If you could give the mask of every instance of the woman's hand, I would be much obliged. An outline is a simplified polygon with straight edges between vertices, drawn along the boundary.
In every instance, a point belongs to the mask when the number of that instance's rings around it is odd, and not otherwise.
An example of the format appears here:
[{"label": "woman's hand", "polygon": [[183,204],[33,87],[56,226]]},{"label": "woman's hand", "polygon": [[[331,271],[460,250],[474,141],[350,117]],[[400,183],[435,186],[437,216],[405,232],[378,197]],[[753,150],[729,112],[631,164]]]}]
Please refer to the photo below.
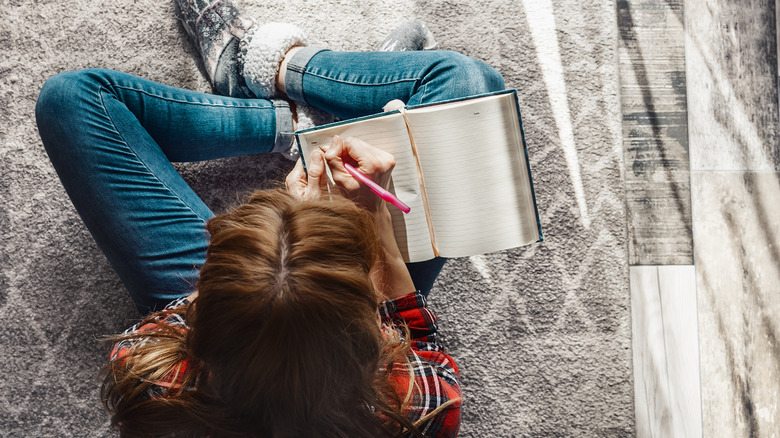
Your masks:
[{"label": "woman's hand", "polygon": [[322,189],[326,183],[325,168],[325,162],[322,152],[316,150],[312,152],[308,167],[308,175],[303,166],[302,160],[299,158],[294,168],[286,177],[285,184],[287,190],[302,199],[317,199],[321,197]]},{"label": "woman's hand", "polygon": [[330,168],[333,179],[342,194],[356,203],[372,211],[377,211],[385,202],[375,194],[365,185],[356,180],[344,167],[344,162],[349,163],[383,188],[387,188],[395,162],[394,156],[384,151],[380,150],[361,140],[350,137],[342,140],[339,136],[334,136],[330,146],[325,152],[324,157]]}]

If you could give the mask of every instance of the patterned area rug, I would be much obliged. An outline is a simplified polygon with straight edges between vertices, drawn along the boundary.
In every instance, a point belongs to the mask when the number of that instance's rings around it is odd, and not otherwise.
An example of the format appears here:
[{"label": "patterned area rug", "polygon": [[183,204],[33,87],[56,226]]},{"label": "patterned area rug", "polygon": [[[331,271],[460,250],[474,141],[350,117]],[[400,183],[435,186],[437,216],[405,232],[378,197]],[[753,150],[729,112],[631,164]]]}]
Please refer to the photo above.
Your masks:
[{"label": "patterned area rug", "polygon": [[[617,32],[614,2],[605,0],[586,2],[539,0],[438,0],[430,1],[244,0],[242,9],[262,21],[289,21],[309,30],[312,43],[338,50],[368,50],[376,47],[388,31],[406,19],[420,18],[428,22],[442,49],[457,50],[495,66],[505,76],[508,87],[518,88],[546,242],[521,249],[450,261],[431,293],[431,306],[440,317],[440,331],[462,371],[464,390],[462,436],[587,437],[633,436],[634,432],[626,229],[617,66]],[[0,61],[0,243],[0,432],[0,436],[27,437],[49,436],[64,437],[113,436],[97,396],[99,368],[108,353],[100,337],[125,329],[137,316],[125,290],[80,221],[48,161],[35,128],[32,108],[44,80],[57,72],[90,67],[113,68],[172,85],[209,92],[200,63],[168,1],[137,0],[55,1],[5,0],[0,11],[0,42],[5,54]],[[222,211],[256,188],[269,187],[290,169],[282,159],[254,156],[177,167],[214,211]]]}]

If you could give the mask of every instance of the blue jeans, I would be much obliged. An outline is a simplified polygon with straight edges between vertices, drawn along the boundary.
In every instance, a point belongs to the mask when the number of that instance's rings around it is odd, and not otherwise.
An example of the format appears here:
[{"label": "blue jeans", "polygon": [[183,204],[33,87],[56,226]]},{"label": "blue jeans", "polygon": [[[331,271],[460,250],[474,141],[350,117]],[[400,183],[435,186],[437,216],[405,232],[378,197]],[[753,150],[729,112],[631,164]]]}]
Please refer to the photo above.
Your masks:
[{"label": "blue jeans", "polygon": [[[198,161],[240,155],[270,152],[280,145],[289,145],[292,122],[288,103],[280,100],[230,98],[171,87],[119,72],[101,68],[56,74],[45,83],[37,100],[36,117],[42,142],[66,190],[83,221],[129,291],[140,312],[145,314],[195,290],[199,268],[204,262],[209,238],[203,225],[214,215],[178,174],[170,162]],[[437,51],[409,52],[347,53],[306,48],[295,55],[287,68],[286,87],[290,99],[306,102],[344,119],[379,112],[386,102],[397,98],[410,104],[421,104],[503,89],[503,79],[493,68],[458,53]],[[416,286],[426,294],[444,264],[444,258],[408,265]]]}]

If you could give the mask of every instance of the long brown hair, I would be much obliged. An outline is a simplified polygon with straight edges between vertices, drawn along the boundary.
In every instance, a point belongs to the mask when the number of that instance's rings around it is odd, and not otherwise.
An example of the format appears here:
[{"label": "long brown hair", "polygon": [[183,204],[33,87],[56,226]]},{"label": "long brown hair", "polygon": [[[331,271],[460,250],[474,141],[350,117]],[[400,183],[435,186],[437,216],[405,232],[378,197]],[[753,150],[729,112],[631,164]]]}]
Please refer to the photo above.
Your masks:
[{"label": "long brown hair", "polygon": [[[207,225],[211,238],[205,263],[200,272],[197,298],[188,306],[146,318],[158,322],[159,331],[121,336],[112,339],[143,337],[123,359],[110,362],[106,367],[101,399],[124,436],[359,437],[394,436],[406,433],[421,435],[404,414],[413,388],[393,388],[389,374],[408,367],[409,336],[389,335],[379,327],[377,297],[369,276],[377,256],[377,236],[372,215],[344,198],[302,201],[281,190],[256,192],[246,204],[210,220]],[[159,382],[181,373],[180,385],[171,386],[162,396],[148,397],[148,391]],[[184,317],[191,330],[184,332],[160,321],[174,312]],[[188,368],[185,374],[180,368],[185,358]]]}]

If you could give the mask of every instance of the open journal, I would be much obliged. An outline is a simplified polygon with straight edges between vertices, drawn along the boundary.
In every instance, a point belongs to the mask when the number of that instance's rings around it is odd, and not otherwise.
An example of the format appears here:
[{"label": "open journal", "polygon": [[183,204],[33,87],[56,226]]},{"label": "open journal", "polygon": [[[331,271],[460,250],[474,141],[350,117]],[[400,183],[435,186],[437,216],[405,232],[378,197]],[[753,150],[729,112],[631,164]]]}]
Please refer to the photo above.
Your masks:
[{"label": "open journal", "polygon": [[358,138],[393,155],[396,161],[389,190],[412,209],[408,215],[390,205],[396,239],[407,262],[425,261],[438,255],[444,257],[463,257],[512,248],[543,240],[528,162],[526,145],[515,90],[503,91],[463,99],[412,107],[334,123],[296,132],[302,158],[308,159],[313,149],[329,144],[334,135]]}]

